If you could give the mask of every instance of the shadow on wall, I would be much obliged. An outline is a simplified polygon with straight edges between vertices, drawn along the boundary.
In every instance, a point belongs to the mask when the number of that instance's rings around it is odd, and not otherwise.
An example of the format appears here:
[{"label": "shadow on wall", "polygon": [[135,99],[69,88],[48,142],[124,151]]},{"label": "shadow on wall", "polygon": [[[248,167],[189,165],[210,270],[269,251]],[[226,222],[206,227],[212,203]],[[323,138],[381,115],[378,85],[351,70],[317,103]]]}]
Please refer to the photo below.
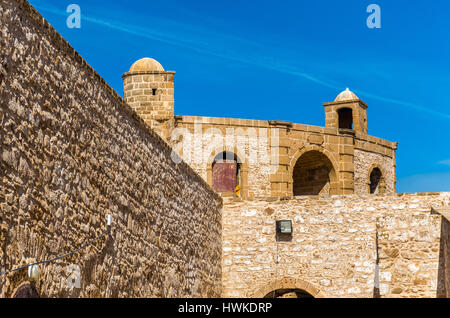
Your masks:
[{"label": "shadow on wall", "polygon": [[440,248],[439,259],[438,279],[437,284],[437,298],[450,298],[450,222],[444,217],[442,217],[441,228]]}]

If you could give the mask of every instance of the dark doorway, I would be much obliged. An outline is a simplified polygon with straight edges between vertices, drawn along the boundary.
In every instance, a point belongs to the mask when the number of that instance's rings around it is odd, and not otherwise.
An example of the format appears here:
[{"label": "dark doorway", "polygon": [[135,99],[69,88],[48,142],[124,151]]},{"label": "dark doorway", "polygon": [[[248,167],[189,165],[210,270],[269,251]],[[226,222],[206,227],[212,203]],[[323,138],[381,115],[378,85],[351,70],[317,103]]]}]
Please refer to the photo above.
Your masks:
[{"label": "dark doorway", "polygon": [[13,298],[40,298],[39,294],[37,290],[34,285],[29,283],[30,284],[25,284],[19,287],[15,294],[14,294]]},{"label": "dark doorway", "polygon": [[300,289],[279,289],[272,291],[265,296],[264,298],[314,298],[312,295],[305,291]]},{"label": "dark doorway", "polygon": [[339,128],[349,129],[353,129],[353,120],[352,109],[350,108],[342,108],[338,110],[339,126]]}]

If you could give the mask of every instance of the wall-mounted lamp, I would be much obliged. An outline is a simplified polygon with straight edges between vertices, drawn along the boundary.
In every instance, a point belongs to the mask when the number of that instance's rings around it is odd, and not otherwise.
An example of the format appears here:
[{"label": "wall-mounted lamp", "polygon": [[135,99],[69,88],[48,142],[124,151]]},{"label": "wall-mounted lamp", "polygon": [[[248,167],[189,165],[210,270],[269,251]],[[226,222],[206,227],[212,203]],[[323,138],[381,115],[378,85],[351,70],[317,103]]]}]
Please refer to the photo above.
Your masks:
[{"label": "wall-mounted lamp", "polygon": [[31,280],[37,282],[39,281],[40,273],[40,269],[38,265],[33,265],[28,267],[28,276],[30,279]]},{"label": "wall-mounted lamp", "polygon": [[107,226],[111,226],[112,222],[112,216],[113,215],[109,214],[107,216]]},{"label": "wall-mounted lamp", "polygon": [[292,220],[280,220],[276,221],[276,230],[277,234],[292,234]]}]

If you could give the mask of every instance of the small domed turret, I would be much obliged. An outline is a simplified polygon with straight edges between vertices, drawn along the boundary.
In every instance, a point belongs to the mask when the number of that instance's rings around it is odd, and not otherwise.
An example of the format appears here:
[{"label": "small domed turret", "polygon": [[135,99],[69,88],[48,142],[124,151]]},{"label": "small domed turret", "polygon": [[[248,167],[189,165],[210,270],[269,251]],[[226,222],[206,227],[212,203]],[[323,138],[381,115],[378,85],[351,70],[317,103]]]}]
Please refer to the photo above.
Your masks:
[{"label": "small domed turret", "polygon": [[159,62],[152,58],[142,58],[134,63],[128,72],[123,74],[124,92],[124,99],[149,126],[159,133],[162,131],[161,125],[165,123],[170,122],[174,119],[174,78],[175,72],[171,71],[165,71],[163,67]]},{"label": "small domed turret", "polygon": [[367,104],[362,101],[359,97],[347,88],[337,96],[333,102],[324,103],[325,111],[325,126],[328,128],[335,128],[348,130],[350,129],[363,134],[367,134]]},{"label": "small domed turret", "polygon": [[334,101],[336,102],[347,101],[354,101],[359,100],[359,97],[347,88],[346,89],[346,90],[342,92],[338,95]]},{"label": "small domed turret", "polygon": [[131,67],[129,71],[130,73],[137,72],[149,72],[154,71],[163,72],[165,71],[163,67],[159,62],[154,59],[150,58],[142,58],[134,63]]}]

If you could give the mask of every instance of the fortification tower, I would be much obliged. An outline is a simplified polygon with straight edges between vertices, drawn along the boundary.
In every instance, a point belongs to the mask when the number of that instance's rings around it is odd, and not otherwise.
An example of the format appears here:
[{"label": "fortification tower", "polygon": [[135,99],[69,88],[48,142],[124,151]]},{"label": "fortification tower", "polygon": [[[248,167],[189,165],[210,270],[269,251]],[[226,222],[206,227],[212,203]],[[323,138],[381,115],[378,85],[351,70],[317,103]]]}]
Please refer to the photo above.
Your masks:
[{"label": "fortification tower", "polygon": [[367,135],[367,104],[360,100],[359,97],[347,88],[346,90],[342,92],[335,98],[334,102],[324,103],[325,111],[325,127],[330,128],[338,129],[339,139],[339,149],[338,147],[339,163],[340,186],[343,194],[351,194],[355,192],[355,150],[356,142],[355,138],[356,134]]},{"label": "fortification tower", "polygon": [[167,140],[167,135],[173,125],[174,119],[174,78],[175,72],[171,71],[165,71],[162,65],[157,61],[151,58],[143,58],[134,63],[128,72],[122,75],[124,86],[124,99],[137,113],[145,122]]},{"label": "fortification tower", "polygon": [[325,126],[331,128],[351,129],[359,133],[367,134],[367,104],[361,100],[351,91],[348,88],[339,94],[333,102],[328,103],[324,103],[325,111]]}]

